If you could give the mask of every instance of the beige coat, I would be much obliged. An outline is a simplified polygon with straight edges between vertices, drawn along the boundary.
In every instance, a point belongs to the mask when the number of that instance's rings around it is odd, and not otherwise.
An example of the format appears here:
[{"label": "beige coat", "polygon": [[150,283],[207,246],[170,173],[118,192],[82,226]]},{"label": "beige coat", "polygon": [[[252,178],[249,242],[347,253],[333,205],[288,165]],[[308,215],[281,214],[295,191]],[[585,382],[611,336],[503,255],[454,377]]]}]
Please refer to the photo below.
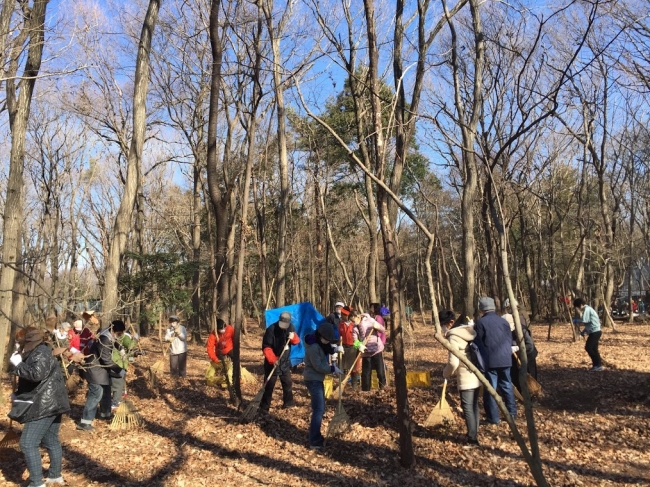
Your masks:
[{"label": "beige coat", "polygon": [[[443,374],[446,379],[457,376],[459,390],[469,390],[478,388],[480,384],[477,377],[455,356],[449,352],[448,362],[444,369]],[[462,325],[451,329],[446,333],[446,337],[454,348],[459,351],[462,356],[466,356],[466,349],[468,342],[473,341],[476,336],[473,323],[470,325]]]}]

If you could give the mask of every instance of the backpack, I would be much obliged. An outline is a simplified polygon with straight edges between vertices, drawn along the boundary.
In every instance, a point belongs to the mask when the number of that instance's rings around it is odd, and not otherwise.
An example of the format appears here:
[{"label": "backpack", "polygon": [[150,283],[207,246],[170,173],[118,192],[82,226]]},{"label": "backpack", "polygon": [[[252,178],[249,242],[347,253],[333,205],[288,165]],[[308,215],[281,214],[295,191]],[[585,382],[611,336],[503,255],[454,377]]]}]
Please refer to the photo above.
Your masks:
[{"label": "backpack", "polygon": [[468,344],[465,351],[467,357],[472,364],[483,374],[485,374],[487,370],[486,363],[480,350],[477,344],[473,341],[467,343]]}]

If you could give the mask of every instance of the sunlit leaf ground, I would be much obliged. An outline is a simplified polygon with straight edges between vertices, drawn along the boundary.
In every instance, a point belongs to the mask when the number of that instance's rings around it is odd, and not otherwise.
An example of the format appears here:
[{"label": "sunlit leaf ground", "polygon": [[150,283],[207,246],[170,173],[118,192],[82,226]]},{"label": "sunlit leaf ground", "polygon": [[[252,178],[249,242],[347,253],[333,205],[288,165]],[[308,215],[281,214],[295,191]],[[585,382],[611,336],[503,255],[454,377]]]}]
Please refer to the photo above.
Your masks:
[{"label": "sunlit leaf ground", "polygon": [[[203,346],[191,344],[188,378],[177,383],[166,374],[157,393],[151,392],[146,379],[148,366],[160,357],[160,346],[154,341],[142,340],[148,355],[139,359],[129,374],[129,395],[145,421],[138,431],[112,432],[105,423],[96,421],[97,431],[90,433],[75,430],[75,422],[80,416],[85,396],[84,384],[72,395],[73,413],[64,419],[61,436],[64,448],[64,477],[70,486],[246,486],[250,485],[333,486],[489,486],[532,486],[533,479],[504,422],[498,427],[480,427],[481,449],[469,449],[463,444],[464,426],[459,415],[455,426],[433,431],[421,426],[439,397],[446,352],[432,339],[431,328],[420,325],[406,341],[407,361],[410,370],[432,370],[434,388],[410,390],[410,408],[417,425],[413,432],[417,467],[409,471],[399,467],[394,388],[357,394],[350,389],[344,394],[344,407],[354,424],[342,438],[331,439],[323,453],[308,450],[307,433],[310,414],[309,402],[300,371],[293,375],[298,408],[283,411],[278,383],[271,414],[246,425],[239,424],[238,412],[228,405],[225,390],[205,386],[204,374],[208,363]],[[645,324],[619,325],[619,334],[606,329],[600,347],[607,366],[603,373],[591,373],[583,342],[571,343],[569,325],[554,325],[550,342],[546,340],[547,325],[537,324],[532,328],[539,350],[539,378],[547,394],[534,408],[546,476],[551,486],[650,485],[650,456],[647,449],[650,435],[650,326]],[[0,451],[0,485],[25,485],[27,473],[21,452],[11,449]],[[262,380],[261,333],[251,324],[251,332],[243,341],[243,364]],[[459,405],[457,390],[451,385],[447,399],[454,408]],[[334,412],[335,401],[329,401],[323,431]],[[245,398],[251,399],[259,386],[243,386]],[[516,420],[520,430],[525,431],[524,419]],[[5,394],[10,385],[4,382]]]}]

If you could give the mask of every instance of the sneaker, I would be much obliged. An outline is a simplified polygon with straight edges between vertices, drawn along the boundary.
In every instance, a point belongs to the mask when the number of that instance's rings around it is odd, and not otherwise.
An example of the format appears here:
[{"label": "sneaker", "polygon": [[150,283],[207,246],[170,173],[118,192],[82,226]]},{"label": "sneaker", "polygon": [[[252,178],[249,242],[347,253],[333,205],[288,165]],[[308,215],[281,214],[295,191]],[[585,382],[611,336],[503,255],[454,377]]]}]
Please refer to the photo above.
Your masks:
[{"label": "sneaker", "polygon": [[284,404],[283,403],[282,409],[289,409],[297,407],[295,401],[290,401]]},{"label": "sneaker", "polygon": [[467,443],[466,448],[480,447],[480,443],[479,443],[478,439],[474,438],[474,439],[468,437],[466,443]]},{"label": "sneaker", "polygon": [[56,478],[47,478],[45,482],[45,484],[56,485],[65,485],[65,483],[63,477],[60,477]]},{"label": "sneaker", "polygon": [[91,424],[85,423],[78,423],[76,427],[77,430],[90,431],[94,431],[95,429]]},{"label": "sneaker", "polygon": [[588,370],[591,371],[602,371],[604,370],[602,366],[595,366]]},{"label": "sneaker", "polygon": [[114,416],[114,414],[110,414],[106,415],[102,414],[97,418],[103,421],[107,421],[109,422],[113,420]]},{"label": "sneaker", "polygon": [[322,451],[323,449],[323,445],[310,445],[310,450],[318,451]]}]

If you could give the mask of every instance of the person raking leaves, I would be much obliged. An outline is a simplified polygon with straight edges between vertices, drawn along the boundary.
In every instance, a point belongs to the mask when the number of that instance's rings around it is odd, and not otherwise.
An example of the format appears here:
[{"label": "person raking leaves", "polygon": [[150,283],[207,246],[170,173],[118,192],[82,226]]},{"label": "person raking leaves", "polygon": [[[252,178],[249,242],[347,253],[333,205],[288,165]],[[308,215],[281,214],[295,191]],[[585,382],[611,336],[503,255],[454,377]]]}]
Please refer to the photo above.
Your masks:
[{"label": "person raking leaves", "polygon": [[[20,441],[20,448],[24,455],[29,473],[29,487],[39,487],[47,485],[64,485],[62,474],[62,448],[59,437],[62,415],[69,412],[70,408],[61,366],[52,353],[52,349],[44,342],[43,331],[32,327],[19,331],[16,337],[19,348],[9,359],[14,368],[12,374],[18,377],[18,388],[12,396],[12,408],[9,414],[10,418],[24,425]],[[48,477],[44,482],[41,455],[39,449],[40,444],[47,450],[50,461]]]},{"label": "person raking leaves", "polygon": [[266,378],[271,372],[276,361],[280,360],[275,371],[266,384],[264,394],[260,406],[260,410],[267,413],[270,409],[274,387],[279,376],[283,392],[283,408],[290,408],[295,406],[295,402],[293,397],[292,384],[290,354],[290,350],[283,354],[287,341],[289,342],[286,346],[297,345],[300,341],[299,336],[295,333],[295,329],[291,321],[291,314],[288,312],[282,312],[278,321],[267,328],[262,341],[262,350],[265,358],[264,363],[264,374]]},{"label": "person raking leaves", "polygon": [[575,324],[583,324],[584,328],[580,333],[583,337],[587,334],[587,340],[585,345],[585,349],[592,361],[592,368],[588,370],[597,372],[603,370],[602,361],[599,351],[599,343],[602,333],[600,320],[597,313],[592,307],[588,306],[582,298],[578,298],[574,300],[574,307],[582,316],[573,320]]},{"label": "person raking leaves", "polygon": [[186,329],[180,322],[177,316],[173,315],[169,317],[169,325],[165,335],[164,340],[171,343],[170,350],[170,374],[173,376],[186,377],[187,351],[187,333]]},{"label": "person raking leaves", "polygon": [[208,337],[206,348],[208,356],[213,364],[218,365],[220,364],[223,369],[223,373],[227,382],[231,401],[237,405],[238,399],[233,388],[230,377],[232,377],[232,356],[233,348],[234,326],[225,323],[223,319],[217,319],[216,334],[213,330]]},{"label": "person raking leaves", "polygon": [[334,365],[330,365],[329,360],[330,354],[343,352],[343,347],[336,345],[337,338],[333,331],[331,324],[326,321],[319,325],[315,333],[307,335],[305,339],[305,365],[303,377],[311,398],[312,413],[309,431],[309,441],[311,449],[320,450],[324,445],[324,438],[321,432],[322,420],[325,408],[325,398],[324,383],[325,375],[330,374],[342,375],[342,371]]},{"label": "person raking leaves", "polygon": [[[479,401],[479,381],[475,374],[453,354],[449,351],[447,363],[443,371],[444,379],[450,379],[455,376],[457,380],[463,413],[467,429],[467,444],[479,446],[478,433],[480,416]],[[439,322],[448,329],[444,336],[449,340],[451,346],[461,355],[467,357],[467,345],[477,337],[474,328],[474,322],[466,318],[455,320],[453,310],[444,310],[439,313]]]}]

